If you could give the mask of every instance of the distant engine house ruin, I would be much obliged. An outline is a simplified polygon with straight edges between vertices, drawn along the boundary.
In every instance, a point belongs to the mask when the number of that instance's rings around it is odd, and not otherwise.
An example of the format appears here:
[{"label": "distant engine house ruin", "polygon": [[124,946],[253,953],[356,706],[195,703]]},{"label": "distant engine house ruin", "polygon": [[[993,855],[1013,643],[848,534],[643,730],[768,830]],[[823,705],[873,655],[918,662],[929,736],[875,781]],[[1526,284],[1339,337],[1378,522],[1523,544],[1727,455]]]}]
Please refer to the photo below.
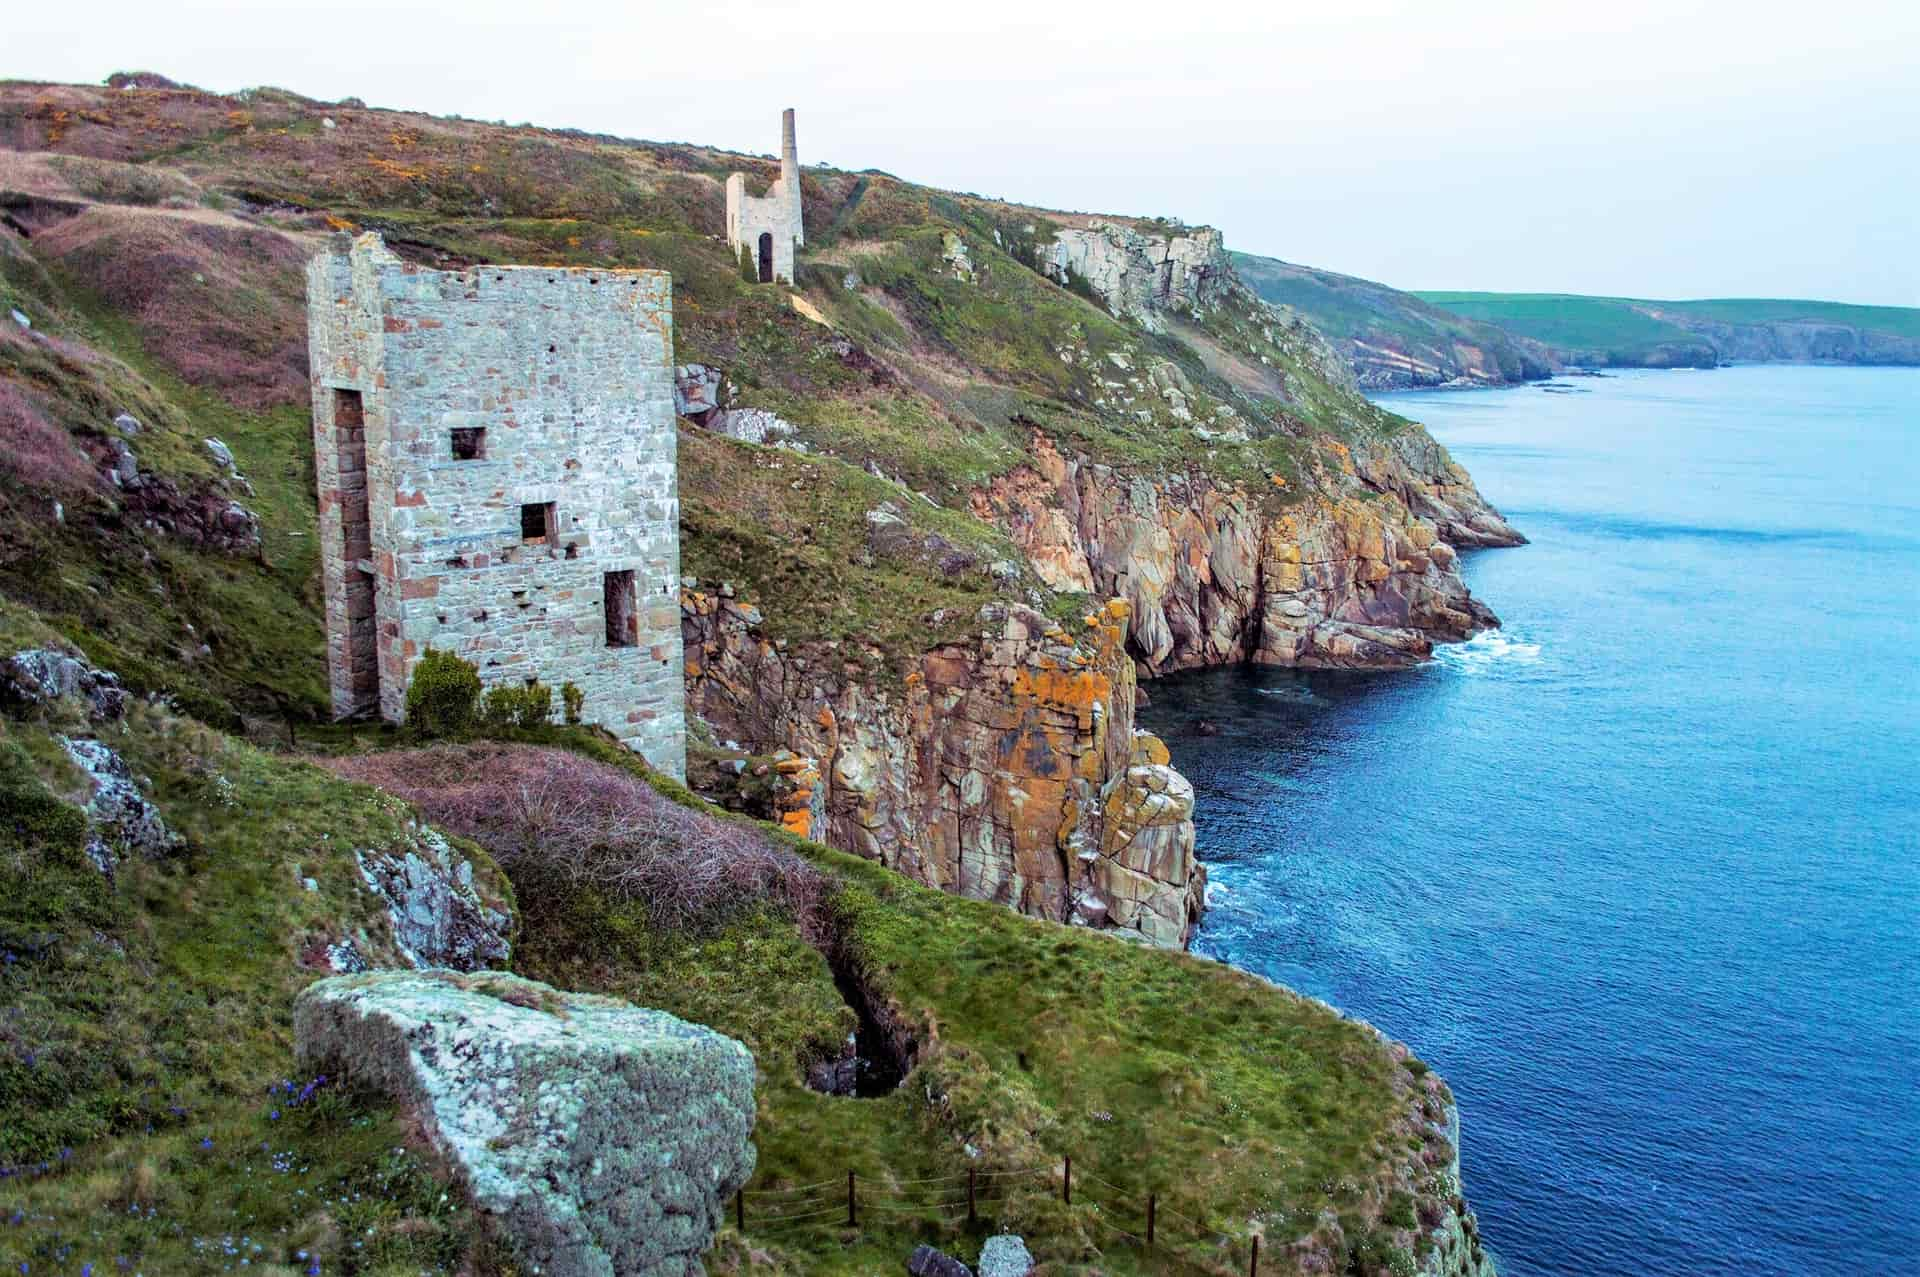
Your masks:
[{"label": "distant engine house ruin", "polygon": [[782,114],[781,175],[762,198],[746,194],[747,175],[737,172],[729,176],[726,186],[726,237],[736,256],[744,252],[752,259],[758,282],[794,282],[794,249],[804,244],[801,185],[795,136],[795,112],[789,107]]},{"label": "distant engine house ruin", "polygon": [[570,680],[584,692],[582,719],[604,727],[661,771],[684,776],[685,738],[670,276],[657,271],[488,266],[441,272],[406,264],[370,234],[336,240],[308,266],[310,364],[329,671],[335,717],[375,713],[398,723],[413,667],[431,645],[472,661],[488,686],[538,680],[556,689]]}]

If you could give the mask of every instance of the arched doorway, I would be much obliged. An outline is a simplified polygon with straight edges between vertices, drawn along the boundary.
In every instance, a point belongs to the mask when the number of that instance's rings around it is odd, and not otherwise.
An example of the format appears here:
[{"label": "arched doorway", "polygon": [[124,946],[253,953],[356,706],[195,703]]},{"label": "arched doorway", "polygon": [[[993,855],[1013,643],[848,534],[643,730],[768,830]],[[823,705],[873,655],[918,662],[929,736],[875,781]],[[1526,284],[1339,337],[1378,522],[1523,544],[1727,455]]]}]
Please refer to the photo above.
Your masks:
[{"label": "arched doorway", "polygon": [[760,235],[758,241],[758,276],[761,283],[769,283],[774,281],[773,252],[773,235],[768,232]]}]

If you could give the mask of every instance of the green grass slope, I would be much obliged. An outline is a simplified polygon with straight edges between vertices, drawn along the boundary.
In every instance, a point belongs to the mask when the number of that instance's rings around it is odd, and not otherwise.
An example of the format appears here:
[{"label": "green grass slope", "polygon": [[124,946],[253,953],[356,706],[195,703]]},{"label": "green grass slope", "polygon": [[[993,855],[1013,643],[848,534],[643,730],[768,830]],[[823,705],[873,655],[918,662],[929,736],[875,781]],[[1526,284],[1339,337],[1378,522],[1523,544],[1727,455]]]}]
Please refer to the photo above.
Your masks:
[{"label": "green grass slope", "polygon": [[1490,385],[1510,384],[1551,374],[1550,357],[1530,341],[1493,324],[1448,311],[1418,296],[1359,278],[1249,254],[1234,253],[1237,273],[1266,301],[1295,309],[1346,351],[1362,384],[1374,388],[1400,388],[1456,382]]},{"label": "green grass slope", "polygon": [[1624,300],[1552,294],[1499,294],[1456,292],[1423,292],[1416,294],[1425,301],[1470,318],[1487,322],[1544,344],[1570,362],[1628,365],[1665,359],[1667,363],[1692,361],[1671,356],[1670,351],[1703,353],[1708,367],[1713,361],[1711,347],[1681,326],[1654,318]]},{"label": "green grass slope", "polygon": [[[1070,930],[914,885],[875,866],[712,811],[600,736],[550,728],[529,739],[576,751],[571,774],[634,780],[812,862],[826,887],[805,916],[776,902],[733,907],[713,925],[661,924],[642,901],[601,895],[518,861],[527,876],[513,885],[476,844],[457,839],[485,890],[521,906],[514,970],[563,986],[617,995],[711,1025],[746,1041],[758,1061],[758,1168],[747,1229],[725,1232],[712,1258],[718,1271],[849,1275],[893,1268],[918,1241],[968,1245],[950,1185],[968,1167],[1023,1175],[984,1179],[987,1224],[1022,1229],[1058,1273],[1239,1272],[1253,1233],[1303,1240],[1338,1259],[1412,1257],[1422,1244],[1399,1228],[1417,1195],[1454,1192],[1430,1167],[1437,1100],[1423,1066],[1327,1008],[1219,964]],[[0,722],[0,1195],[10,1220],[0,1251],[9,1272],[222,1271],[230,1264],[275,1273],[514,1275],[410,1123],[383,1100],[293,1072],[289,1009],[299,988],[328,973],[316,954],[325,938],[356,934],[372,959],[393,962],[382,912],[360,885],[353,849],[402,842],[416,816],[408,803],[304,761],[262,752],[161,708],[137,703],[123,724],[87,729],[75,709]],[[94,729],[128,759],[184,848],[166,861],[127,860],[110,882],[84,858],[75,780],[54,734]],[[832,1052],[855,1025],[827,953],[916,1037],[918,1060],[903,1086],[880,1099],[835,1098],[803,1086],[805,1064]],[[779,1220],[810,1184],[840,1185],[853,1168],[871,1204],[859,1229],[838,1227],[836,1209],[798,1224]],[[476,775],[401,749],[355,763],[420,793]],[[1159,1194],[1166,1251],[1154,1257],[1122,1243],[1149,1191]],[[1059,1173],[1068,1155],[1082,1178],[1074,1206],[1061,1201]],[[350,750],[392,746],[390,732],[339,739]]]},{"label": "green grass slope", "polygon": [[1729,299],[1673,301],[1569,295],[1468,292],[1421,292],[1416,295],[1436,306],[1495,325],[1543,344],[1565,362],[1622,366],[1711,366],[1714,361],[1786,360],[1884,364],[1920,364],[1920,309],[1799,300]]}]

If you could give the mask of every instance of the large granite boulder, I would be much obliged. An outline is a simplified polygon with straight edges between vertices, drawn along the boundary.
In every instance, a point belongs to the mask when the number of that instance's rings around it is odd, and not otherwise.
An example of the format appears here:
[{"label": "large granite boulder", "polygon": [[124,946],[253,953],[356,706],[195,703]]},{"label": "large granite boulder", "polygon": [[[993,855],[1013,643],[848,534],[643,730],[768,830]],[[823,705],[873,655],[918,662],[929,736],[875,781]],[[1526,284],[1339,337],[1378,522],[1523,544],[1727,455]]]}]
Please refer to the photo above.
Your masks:
[{"label": "large granite boulder", "polygon": [[526,1271],[548,1277],[682,1277],[704,1273],[700,1260],[722,1218],[726,1200],[753,1171],[754,1063],[745,1046],[714,1031],[609,998],[565,992],[505,973],[372,972],[320,980],[302,993],[293,1008],[296,1051],[305,1066],[382,1090],[409,1111],[464,1181],[477,1208],[494,1220]]}]

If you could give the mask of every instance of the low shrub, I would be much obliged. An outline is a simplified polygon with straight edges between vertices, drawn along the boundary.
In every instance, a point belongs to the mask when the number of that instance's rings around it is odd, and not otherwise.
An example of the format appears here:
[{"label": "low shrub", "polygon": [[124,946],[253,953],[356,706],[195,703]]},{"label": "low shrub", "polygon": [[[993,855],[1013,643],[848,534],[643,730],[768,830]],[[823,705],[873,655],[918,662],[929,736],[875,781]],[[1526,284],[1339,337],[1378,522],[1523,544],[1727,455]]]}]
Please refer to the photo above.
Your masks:
[{"label": "low shrub", "polygon": [[552,691],[546,684],[535,681],[522,686],[501,685],[488,689],[481,703],[480,718],[482,726],[490,730],[540,727],[550,722],[552,715]]},{"label": "low shrub", "polygon": [[562,684],[561,693],[564,706],[565,722],[569,725],[577,725],[581,724],[584,699],[584,692],[570,680]]},{"label": "low shrub", "polygon": [[458,737],[470,731],[474,723],[476,702],[481,694],[481,684],[476,666],[453,653],[429,648],[416,667],[408,686],[406,701],[406,718],[409,731],[418,736],[430,738]]}]

